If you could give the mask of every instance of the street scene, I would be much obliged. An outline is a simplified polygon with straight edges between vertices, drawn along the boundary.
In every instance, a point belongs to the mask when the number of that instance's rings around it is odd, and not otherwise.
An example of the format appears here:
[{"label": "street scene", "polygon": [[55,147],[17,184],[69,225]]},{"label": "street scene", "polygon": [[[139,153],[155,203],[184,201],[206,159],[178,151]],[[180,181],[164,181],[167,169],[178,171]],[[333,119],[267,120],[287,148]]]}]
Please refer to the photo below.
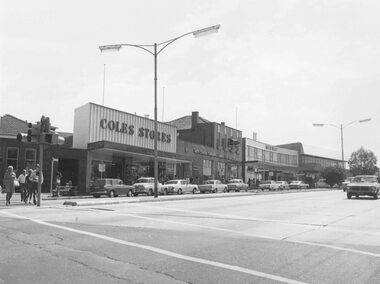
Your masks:
[{"label": "street scene", "polygon": [[[109,203],[112,199],[107,198],[93,199],[77,199],[77,206],[62,206],[62,200],[43,200],[44,204],[38,211],[32,206],[15,206],[8,210],[0,210],[2,254],[0,276],[2,283],[44,283],[51,279],[56,283],[379,283],[380,250],[379,241],[380,223],[379,219],[380,209],[378,202],[368,198],[348,200],[341,190],[316,190],[312,191],[262,194],[244,193],[227,197],[224,193],[209,195],[201,199],[192,199],[203,195],[168,196],[159,202],[143,202],[153,197],[143,197],[138,201],[134,198],[119,198],[120,204]],[[20,266],[24,268],[23,273],[19,273]]]},{"label": "street scene", "polygon": [[0,283],[313,283],[380,283],[380,142],[380,37],[380,5],[375,1],[229,0],[87,1],[26,0],[16,1],[0,1],[0,256]]}]

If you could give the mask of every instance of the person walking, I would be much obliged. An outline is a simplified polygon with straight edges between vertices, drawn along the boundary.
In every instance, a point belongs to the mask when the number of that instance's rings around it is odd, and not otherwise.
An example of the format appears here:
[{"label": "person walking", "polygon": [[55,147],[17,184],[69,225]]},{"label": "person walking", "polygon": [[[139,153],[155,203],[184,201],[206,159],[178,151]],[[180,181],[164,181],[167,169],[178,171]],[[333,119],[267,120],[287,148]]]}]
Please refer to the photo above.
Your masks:
[{"label": "person walking", "polygon": [[[34,171],[32,173],[30,178],[32,182],[32,188],[33,200],[33,204],[36,205],[37,203],[36,198],[36,194],[38,190],[38,182],[40,178],[41,180],[41,185],[43,182],[43,176],[41,171],[40,170],[39,164],[37,164]],[[29,203],[30,203],[31,198],[30,196]]]},{"label": "person walking", "polygon": [[14,183],[17,178],[15,172],[14,174],[13,168],[12,166],[8,166],[7,170],[4,175],[3,181],[3,185],[5,189],[6,197],[6,206],[8,206],[10,205],[10,201],[14,192],[15,192],[15,188]]},{"label": "person walking", "polygon": [[25,202],[26,194],[27,194],[26,185],[26,170],[24,169],[21,173],[17,179],[19,181],[21,194],[21,202]]},{"label": "person walking", "polygon": [[31,175],[33,171],[32,169],[29,169],[25,179],[26,181],[25,186],[26,184],[26,189],[25,204],[27,204],[29,198],[29,203],[30,203],[32,196],[32,184]]}]

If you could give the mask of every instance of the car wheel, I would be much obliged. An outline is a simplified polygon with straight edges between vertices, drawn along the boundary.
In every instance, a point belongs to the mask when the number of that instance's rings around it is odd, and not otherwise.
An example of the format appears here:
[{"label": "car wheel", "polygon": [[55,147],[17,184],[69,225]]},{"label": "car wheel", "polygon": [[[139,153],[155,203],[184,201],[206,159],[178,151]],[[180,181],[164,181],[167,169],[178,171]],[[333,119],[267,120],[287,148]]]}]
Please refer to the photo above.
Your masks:
[{"label": "car wheel", "polygon": [[129,190],[126,195],[128,197],[132,197],[133,196],[133,192],[130,190]]},{"label": "car wheel", "polygon": [[224,193],[228,192],[227,188],[224,188],[223,191]]},{"label": "car wheel", "polygon": [[347,193],[347,198],[350,199],[351,199],[351,194]]},{"label": "car wheel", "polygon": [[374,194],[373,198],[376,200],[378,199],[378,192]]},{"label": "car wheel", "polygon": [[217,188],[216,188],[211,192],[216,193],[217,193]]},{"label": "car wheel", "polygon": [[197,191],[195,187],[192,192],[194,194],[196,194]]},{"label": "car wheel", "polygon": [[94,194],[93,197],[95,198],[99,198],[101,196],[97,194]]},{"label": "car wheel", "polygon": [[182,189],[178,189],[177,194],[180,195],[182,194]]},{"label": "car wheel", "polygon": [[154,196],[152,195],[154,194],[152,189],[149,189],[148,195],[150,196]]},{"label": "car wheel", "polygon": [[113,190],[109,192],[109,197],[111,198],[115,197],[115,192]]}]

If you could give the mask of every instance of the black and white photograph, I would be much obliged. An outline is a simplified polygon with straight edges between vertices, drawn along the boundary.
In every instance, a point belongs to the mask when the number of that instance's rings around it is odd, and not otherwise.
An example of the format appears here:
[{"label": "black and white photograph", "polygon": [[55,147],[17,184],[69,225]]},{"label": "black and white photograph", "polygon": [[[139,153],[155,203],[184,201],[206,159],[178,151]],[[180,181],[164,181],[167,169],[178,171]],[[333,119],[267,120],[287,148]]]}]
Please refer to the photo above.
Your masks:
[{"label": "black and white photograph", "polygon": [[106,283],[157,284],[262,284],[380,284],[380,83],[380,2],[372,0],[88,0],[0,0],[0,284],[102,284]]}]

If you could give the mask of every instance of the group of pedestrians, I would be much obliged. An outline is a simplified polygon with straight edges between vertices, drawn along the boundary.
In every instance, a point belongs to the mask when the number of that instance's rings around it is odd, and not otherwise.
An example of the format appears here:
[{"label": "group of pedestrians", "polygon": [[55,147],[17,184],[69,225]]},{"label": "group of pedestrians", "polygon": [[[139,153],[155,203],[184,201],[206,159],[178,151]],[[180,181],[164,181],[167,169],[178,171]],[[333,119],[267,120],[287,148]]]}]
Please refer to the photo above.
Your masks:
[{"label": "group of pedestrians", "polygon": [[3,187],[1,192],[6,194],[6,206],[9,206],[12,197],[18,184],[20,188],[21,194],[21,202],[24,202],[26,204],[31,204],[33,198],[33,204],[37,204],[36,196],[38,189],[38,183],[41,178],[41,185],[43,182],[43,175],[40,169],[38,163],[34,170],[29,168],[28,172],[24,169],[18,177],[14,171],[13,166],[8,166],[8,167],[4,175],[3,182]]}]

